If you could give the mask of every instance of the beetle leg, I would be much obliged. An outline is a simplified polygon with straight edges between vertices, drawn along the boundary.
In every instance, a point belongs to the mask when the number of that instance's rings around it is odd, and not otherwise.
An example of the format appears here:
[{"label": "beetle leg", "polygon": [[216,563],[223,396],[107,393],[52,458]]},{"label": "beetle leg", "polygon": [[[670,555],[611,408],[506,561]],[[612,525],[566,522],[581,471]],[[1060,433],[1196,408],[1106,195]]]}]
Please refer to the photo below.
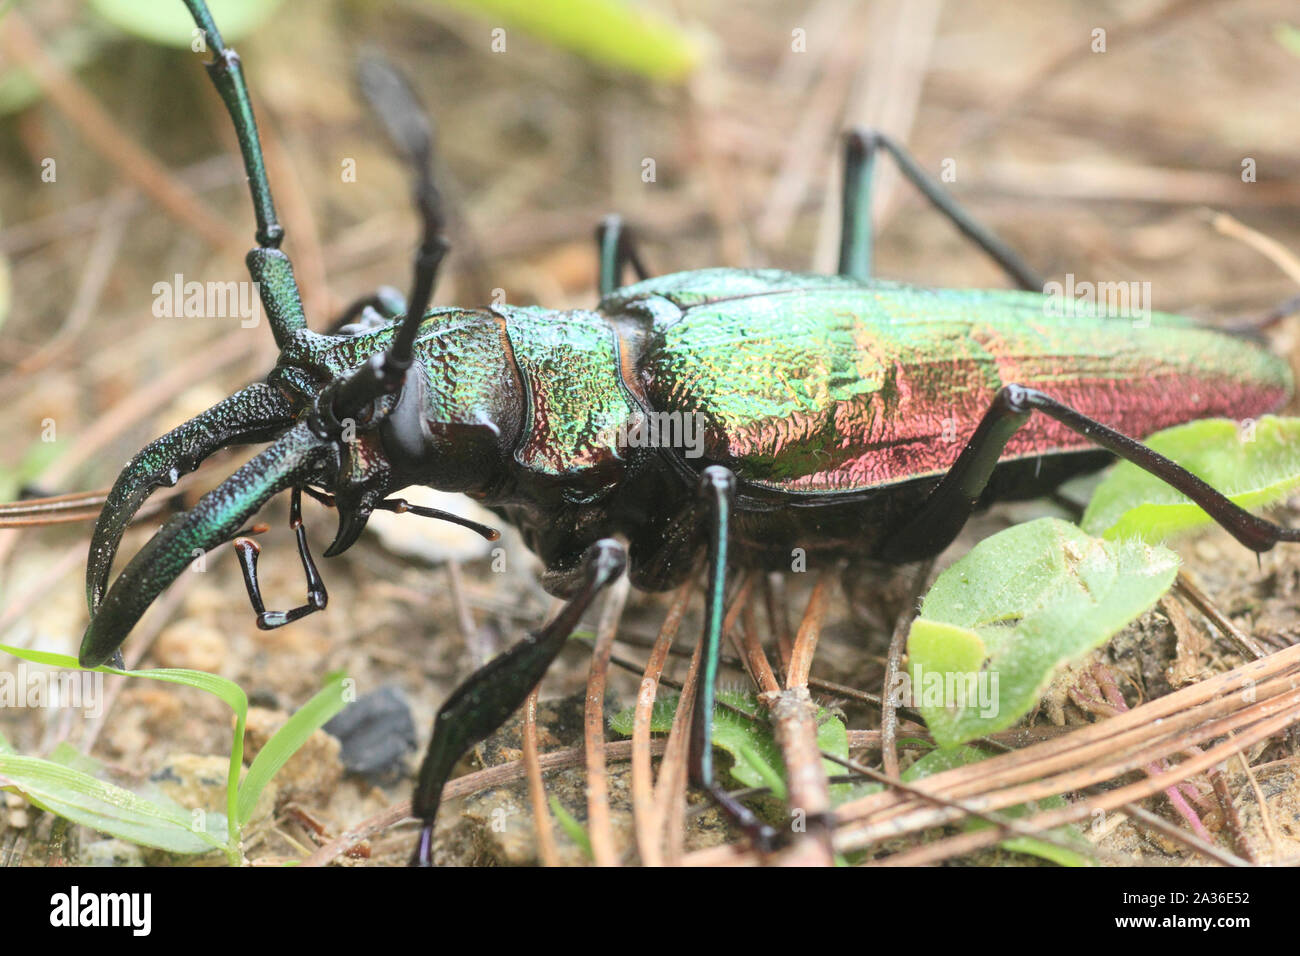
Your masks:
[{"label": "beetle leg", "polygon": [[1278,303],[1272,307],[1256,315],[1237,319],[1216,325],[1216,328],[1230,333],[1255,336],[1264,331],[1271,328],[1284,319],[1296,314],[1300,313],[1300,296],[1293,296]]},{"label": "beetle leg", "polygon": [[421,767],[412,803],[413,814],[422,820],[423,826],[411,864],[430,867],[433,857],[433,828],[444,785],[458,761],[472,746],[497,730],[524,701],[563,647],[596,595],[623,573],[627,558],[623,545],[612,539],[602,539],[591,546],[583,556],[582,582],[554,619],[473,673],[446,700],[435,719],[432,738]]},{"label": "beetle leg", "polygon": [[842,218],[838,273],[862,280],[870,278],[872,270],[871,186],[876,153],[880,148],[892,156],[903,175],[962,233],[994,260],[1021,289],[1041,292],[1045,281],[1011,248],[967,213],[906,149],[882,132],[869,128],[852,128],[845,135],[845,159],[842,202]]},{"label": "beetle leg", "polygon": [[720,664],[723,620],[725,613],[725,591],[729,530],[736,488],[736,478],[730,470],[720,466],[710,466],[701,473],[699,490],[707,509],[709,549],[706,589],[706,611],[700,672],[697,678],[690,734],[690,774],[693,782],[706,791],[752,840],[761,852],[770,852],[775,843],[776,832],[730,794],[715,779],[712,738],[717,676]]},{"label": "beetle leg", "polygon": [[611,294],[622,285],[622,277],[629,263],[640,281],[648,278],[649,274],[640,256],[634,234],[620,215],[612,214],[604,217],[597,227],[596,236],[599,266],[599,294],[602,299]]},{"label": "beetle leg", "polygon": [[1136,465],[1188,497],[1242,544],[1260,554],[1282,541],[1300,541],[1300,529],[1286,528],[1251,514],[1191,472],[1143,444],[1116,431],[1037,390],[1010,383],[1000,389],[955,463],[934,489],[914,519],[891,537],[885,559],[905,562],[918,555],[935,553],[955,537],[977,504],[1009,439],[1036,411],[1047,415],[1104,449]]},{"label": "beetle leg", "polygon": [[328,594],[310,552],[301,515],[301,488],[295,487],[292,492],[290,510],[290,526],[295,532],[299,554],[307,581],[307,603],[287,611],[266,611],[260,588],[257,572],[257,563],[261,550],[257,542],[247,537],[236,539],[235,545],[249,598],[257,617],[257,627],[264,630],[276,629],[326,607]]}]

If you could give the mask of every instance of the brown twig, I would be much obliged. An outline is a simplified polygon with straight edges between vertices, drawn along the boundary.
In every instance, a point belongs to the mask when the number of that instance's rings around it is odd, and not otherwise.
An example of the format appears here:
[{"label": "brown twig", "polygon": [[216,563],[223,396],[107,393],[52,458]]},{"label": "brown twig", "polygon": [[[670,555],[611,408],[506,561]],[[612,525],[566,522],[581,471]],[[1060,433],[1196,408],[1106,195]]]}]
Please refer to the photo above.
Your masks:
[{"label": "brown twig", "polygon": [[[410,818],[412,813],[411,801],[407,799],[396,803],[337,837],[317,850],[303,862],[303,866],[324,866],[374,834]],[[473,772],[449,781],[443,791],[444,802],[464,797],[494,787],[502,786],[525,778],[527,772],[522,758]],[[541,754],[539,758],[540,769],[545,772],[579,766],[585,762],[585,748],[577,747]],[[631,741],[616,741],[607,746],[607,758],[612,761],[629,760],[631,753]],[[660,741],[654,741],[654,749],[660,750]]]},{"label": "brown twig", "polygon": [[594,862],[599,866],[617,866],[620,860],[614,844],[609,808],[608,782],[606,778],[604,700],[606,680],[612,647],[630,587],[626,576],[620,576],[608,593],[598,626],[588,679],[584,715],[587,780],[588,827]]},{"label": "brown twig", "polygon": [[651,754],[651,720],[658,688],[669,652],[678,632],[695,583],[688,579],[677,591],[667,612],[644,670],[635,707],[632,740],[631,791],[635,831],[642,865],[663,866],[662,839],[662,822],[658,814],[655,800]]},{"label": "brown twig", "polygon": [[933,567],[933,559],[921,563],[909,591],[911,599],[896,623],[889,646],[880,700],[882,761],[887,775],[895,779],[899,778],[900,770],[897,749],[897,716],[900,702],[893,690],[900,686],[901,661],[906,640],[916,613],[917,600]]},{"label": "brown twig", "polygon": [[[1053,828],[1084,819],[1097,809],[1112,809],[1156,793],[1181,779],[1203,771],[1244,748],[1284,729],[1296,721],[1296,712],[1287,712],[1261,721],[1247,729],[1237,741],[1230,740],[1208,750],[1200,757],[1191,759],[1172,770],[1111,791],[1090,801],[1071,805],[1063,809],[1036,814],[1027,821],[1027,825],[1041,829]],[[977,831],[900,853],[878,862],[891,866],[924,865],[981,848],[997,841],[998,831]],[[847,842],[840,848],[848,848],[852,845]],[[1292,706],[1300,706],[1299,699]]]},{"label": "brown twig", "polygon": [[540,685],[532,690],[524,704],[523,737],[523,760],[528,782],[529,795],[532,805],[534,830],[537,835],[539,860],[543,866],[554,867],[559,865],[559,855],[552,828],[550,810],[547,801],[539,754],[537,727],[537,708]]},{"label": "brown twig", "polygon": [[1239,240],[1254,249],[1270,261],[1289,278],[1300,285],[1300,259],[1293,253],[1278,241],[1256,230],[1246,226],[1234,217],[1224,212],[1212,212],[1210,218],[1211,226],[1221,234]]},{"label": "brown twig", "polygon": [[656,818],[662,822],[665,846],[664,859],[668,865],[675,865],[681,860],[683,843],[689,744],[689,729],[694,706],[694,695],[702,658],[703,642],[699,641],[696,645],[686,677],[683,681],[678,703],[665,747],[655,792]]},{"label": "brown twig", "polygon": [[[928,792],[971,803],[982,810],[997,810],[1053,795],[1085,790],[1119,778],[1154,761],[1185,753],[1189,744],[1212,741],[1230,733],[1240,735],[1193,756],[1169,770],[1093,796],[1063,810],[1039,814],[1024,822],[1037,828],[1052,828],[1087,817],[1094,809],[1113,809],[1149,796],[1205,770],[1300,720],[1300,649],[1297,645],[1149,702],[1105,721],[1087,725],[1062,736],[926,778],[918,784]],[[835,844],[840,851],[861,848],[879,840],[956,821],[960,812],[921,807],[916,799],[891,791],[856,799],[838,808]],[[892,857],[890,862],[920,864],[979,848],[998,838],[994,834],[968,834]],[[736,862],[737,853],[712,858],[705,854],[693,854],[689,862]]]},{"label": "brown twig", "polygon": [[783,677],[788,674],[793,645],[786,609],[784,578],[780,573],[772,573],[763,576],[762,582],[764,595],[764,602],[769,630],[773,635],[777,644],[780,667],[780,673]]},{"label": "brown twig", "polygon": [[812,662],[829,603],[831,579],[825,572],[819,574],[795,638],[785,684],[789,688],[807,687]]},{"label": "brown twig", "polygon": [[1223,614],[1185,571],[1180,569],[1175,580],[1175,587],[1179,593],[1185,597],[1249,658],[1257,660],[1265,657],[1268,653],[1252,636],[1245,633]]},{"label": "brown twig", "polygon": [[780,693],[780,685],[759,639],[753,606],[747,602],[742,612],[741,629],[744,654],[748,664],[747,668],[760,694],[765,693]]}]

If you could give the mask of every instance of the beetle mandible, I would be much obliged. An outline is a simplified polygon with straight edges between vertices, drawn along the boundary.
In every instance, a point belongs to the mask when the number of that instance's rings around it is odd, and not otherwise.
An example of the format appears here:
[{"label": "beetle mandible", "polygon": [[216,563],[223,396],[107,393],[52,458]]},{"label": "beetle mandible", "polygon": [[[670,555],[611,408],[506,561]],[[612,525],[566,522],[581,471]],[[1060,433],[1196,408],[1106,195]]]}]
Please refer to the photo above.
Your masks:
[{"label": "beetle mandible", "polygon": [[[307,580],[308,600],[290,611],[266,611],[257,584],[257,548],[241,543],[241,564],[260,627],[277,627],[326,606],[326,593],[300,526],[304,492],[338,508],[339,529],[325,557],[348,550],[376,508],[465,521],[388,496],[411,484],[470,494],[520,530],[545,567],[543,585],[566,602],[555,618],[471,675],[441,707],[419,775],[413,809],[424,824],[412,862],[432,863],[432,827],[442,789],[459,757],[510,717],[539,680],[595,597],[624,572],[642,590],[672,589],[705,564],[704,656],[691,727],[691,775],[761,846],[773,843],[774,832],[716,782],[710,743],[728,569],[787,567],[792,547],[805,548],[810,566],[853,557],[900,563],[933,556],[951,542],[973,511],[994,501],[1042,495],[1069,477],[1124,457],[1186,494],[1243,544],[1259,553],[1300,534],[1249,514],[1186,470],[1129,437],[1208,416],[1254,417],[1281,406],[1293,389],[1287,365],[1253,342],[1157,312],[1143,328],[1086,310],[1054,314],[1042,281],[1007,247],[962,211],[902,148],[882,134],[854,130],[847,138],[838,276],[710,268],[648,279],[629,233],[614,216],[598,230],[601,302],[592,312],[511,307],[428,309],[446,243],[442,207],[431,174],[432,130],[404,81],[380,64],[363,65],[362,85],[413,171],[423,230],[408,299],[382,293],[357,303],[330,335],[309,330],[274,208],[239,56],[225,45],[203,0],[184,0],[215,57],[206,67],[235,124],[256,215],[256,246],[246,257],[281,355],[270,374],[145,447],[118,476],[94,530],[86,572],[90,620],[79,651],[83,667],[112,659],[144,611],[193,558],[232,539],[271,497],[286,489]],[[871,278],[870,187],[874,161],[887,153],[932,203],[1004,268],[1023,291],[933,290]],[[225,446],[265,442],[270,446],[156,533],[108,586],[110,569],[124,529],[147,497]],[[698,426],[699,443],[621,440],[663,420]],[[619,285],[629,265],[643,281]]]}]

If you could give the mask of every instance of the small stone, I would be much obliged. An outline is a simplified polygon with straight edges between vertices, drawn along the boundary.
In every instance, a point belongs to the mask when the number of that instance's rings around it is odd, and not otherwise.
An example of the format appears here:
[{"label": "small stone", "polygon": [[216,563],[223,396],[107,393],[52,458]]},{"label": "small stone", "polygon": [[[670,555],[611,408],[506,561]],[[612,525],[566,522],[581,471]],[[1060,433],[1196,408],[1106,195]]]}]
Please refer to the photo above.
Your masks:
[{"label": "small stone", "polygon": [[409,705],[399,690],[390,686],[385,686],[356,700],[328,722],[323,729],[341,741],[343,765],[348,772],[357,774],[374,784],[394,783],[404,775],[406,768],[404,756],[416,747],[416,732]]}]

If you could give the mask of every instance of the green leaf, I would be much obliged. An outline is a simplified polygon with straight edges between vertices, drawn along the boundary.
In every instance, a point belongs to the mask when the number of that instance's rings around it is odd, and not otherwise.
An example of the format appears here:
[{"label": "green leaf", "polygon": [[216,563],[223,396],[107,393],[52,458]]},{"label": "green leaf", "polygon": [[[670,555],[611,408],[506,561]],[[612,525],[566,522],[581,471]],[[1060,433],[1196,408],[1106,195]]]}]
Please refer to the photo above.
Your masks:
[{"label": "green leaf", "polygon": [[1300,57],[1300,28],[1288,23],[1278,23],[1274,29],[1274,38],[1283,47],[1296,56]]},{"label": "green leaf", "polygon": [[578,845],[588,859],[594,859],[594,853],[589,836],[585,829],[563,806],[555,795],[549,795],[549,802],[550,807],[560,826],[574,843]]},{"label": "green leaf", "polygon": [[[674,82],[683,81],[699,60],[699,47],[690,36],[674,25],[636,4],[616,0],[441,0],[446,4],[476,14],[491,26],[505,28],[506,56],[510,50],[509,29],[516,29],[582,56],[595,63],[637,73],[652,79]],[[483,42],[487,44],[490,38],[485,30]]]},{"label": "green leaf", "polygon": [[344,678],[342,674],[333,674],[322,689],[292,715],[262,748],[253,762],[243,783],[239,788],[237,814],[238,823],[241,828],[250,820],[262,791],[275,774],[312,734],[344,708],[348,702],[343,690]]},{"label": "green leaf", "polygon": [[911,703],[919,709],[940,748],[950,748],[1010,726],[1030,710],[1059,668],[1097,647],[1154,604],[1173,582],[1179,560],[1169,549],[1136,541],[1112,542],[1092,538],[1070,523],[1054,518],[1044,518],[1007,529],[983,541],[939,576],[926,597],[908,639],[908,683]]},{"label": "green leaf", "polygon": [[[0,644],[1,651],[32,663],[75,670],[88,670],[130,677],[139,677],[192,687],[212,694],[223,700],[235,712],[236,724],[232,738],[227,790],[227,820],[236,820],[239,775],[242,764],[243,742],[248,707],[247,696],[238,685],[222,677],[194,670],[161,668],[139,671],[127,671],[105,666],[87,669],[80,666],[75,657]],[[230,833],[226,849],[233,860],[238,858],[238,833]],[[52,812],[61,812],[52,808]]]},{"label": "green leaf", "polygon": [[[1148,446],[1179,463],[1245,508],[1256,508],[1277,502],[1300,485],[1300,419],[1263,416],[1248,430],[1229,418],[1204,420],[1160,431],[1146,440]],[[1183,531],[1212,521],[1201,508],[1163,482],[1128,462],[1118,462],[1094,493],[1080,525],[1088,532],[1111,540],[1135,536],[1154,542]]]},{"label": "green leaf", "polygon": [[[777,799],[784,800],[787,794],[784,763],[772,730],[754,693],[719,690],[718,701],[755,716],[749,719],[724,706],[715,706],[712,743],[727,752],[734,758],[730,774],[745,787],[768,787]],[[825,709],[818,708],[817,743],[821,751],[844,758],[848,757],[848,735],[843,722]],[[656,701],[651,717],[651,731],[657,733],[668,733],[680,697],[668,696]],[[623,736],[631,736],[635,708],[629,708],[612,717],[610,723],[611,729]],[[852,791],[852,784],[836,784],[831,786],[832,797],[839,801]],[[829,760],[823,760],[827,775],[837,775],[843,772],[839,765]]]},{"label": "green leaf", "polygon": [[213,833],[193,828],[194,816],[179,805],[152,801],[58,762],[4,752],[0,756],[0,775],[37,807],[72,821],[132,842],[184,854],[195,854],[225,848],[227,822],[219,815],[205,815],[205,826],[211,826]]},{"label": "green leaf", "polygon": [[[145,40],[168,46],[190,48],[194,35],[195,23],[182,3],[177,0],[89,0],[90,6],[103,18],[119,28]],[[208,6],[224,41],[231,42],[251,32],[270,16],[280,4],[281,0],[208,0]]]},{"label": "green leaf", "polygon": [[[1091,846],[1076,826],[1066,825],[1050,831],[1057,838],[1078,845],[1077,851],[1033,837],[1014,836],[1000,842],[1000,846],[1009,851],[1034,855],[1062,866],[1090,866],[1094,862],[1089,853]],[[902,774],[902,781],[910,783],[944,771],[986,759],[988,754],[974,747],[964,746],[955,749],[932,752],[916,762]],[[996,811],[1000,816],[1012,819],[1022,818],[1038,812],[1059,809],[1068,805],[1060,795]],[[963,828],[969,831],[984,829],[994,825],[985,820],[971,817],[963,821]]]}]

